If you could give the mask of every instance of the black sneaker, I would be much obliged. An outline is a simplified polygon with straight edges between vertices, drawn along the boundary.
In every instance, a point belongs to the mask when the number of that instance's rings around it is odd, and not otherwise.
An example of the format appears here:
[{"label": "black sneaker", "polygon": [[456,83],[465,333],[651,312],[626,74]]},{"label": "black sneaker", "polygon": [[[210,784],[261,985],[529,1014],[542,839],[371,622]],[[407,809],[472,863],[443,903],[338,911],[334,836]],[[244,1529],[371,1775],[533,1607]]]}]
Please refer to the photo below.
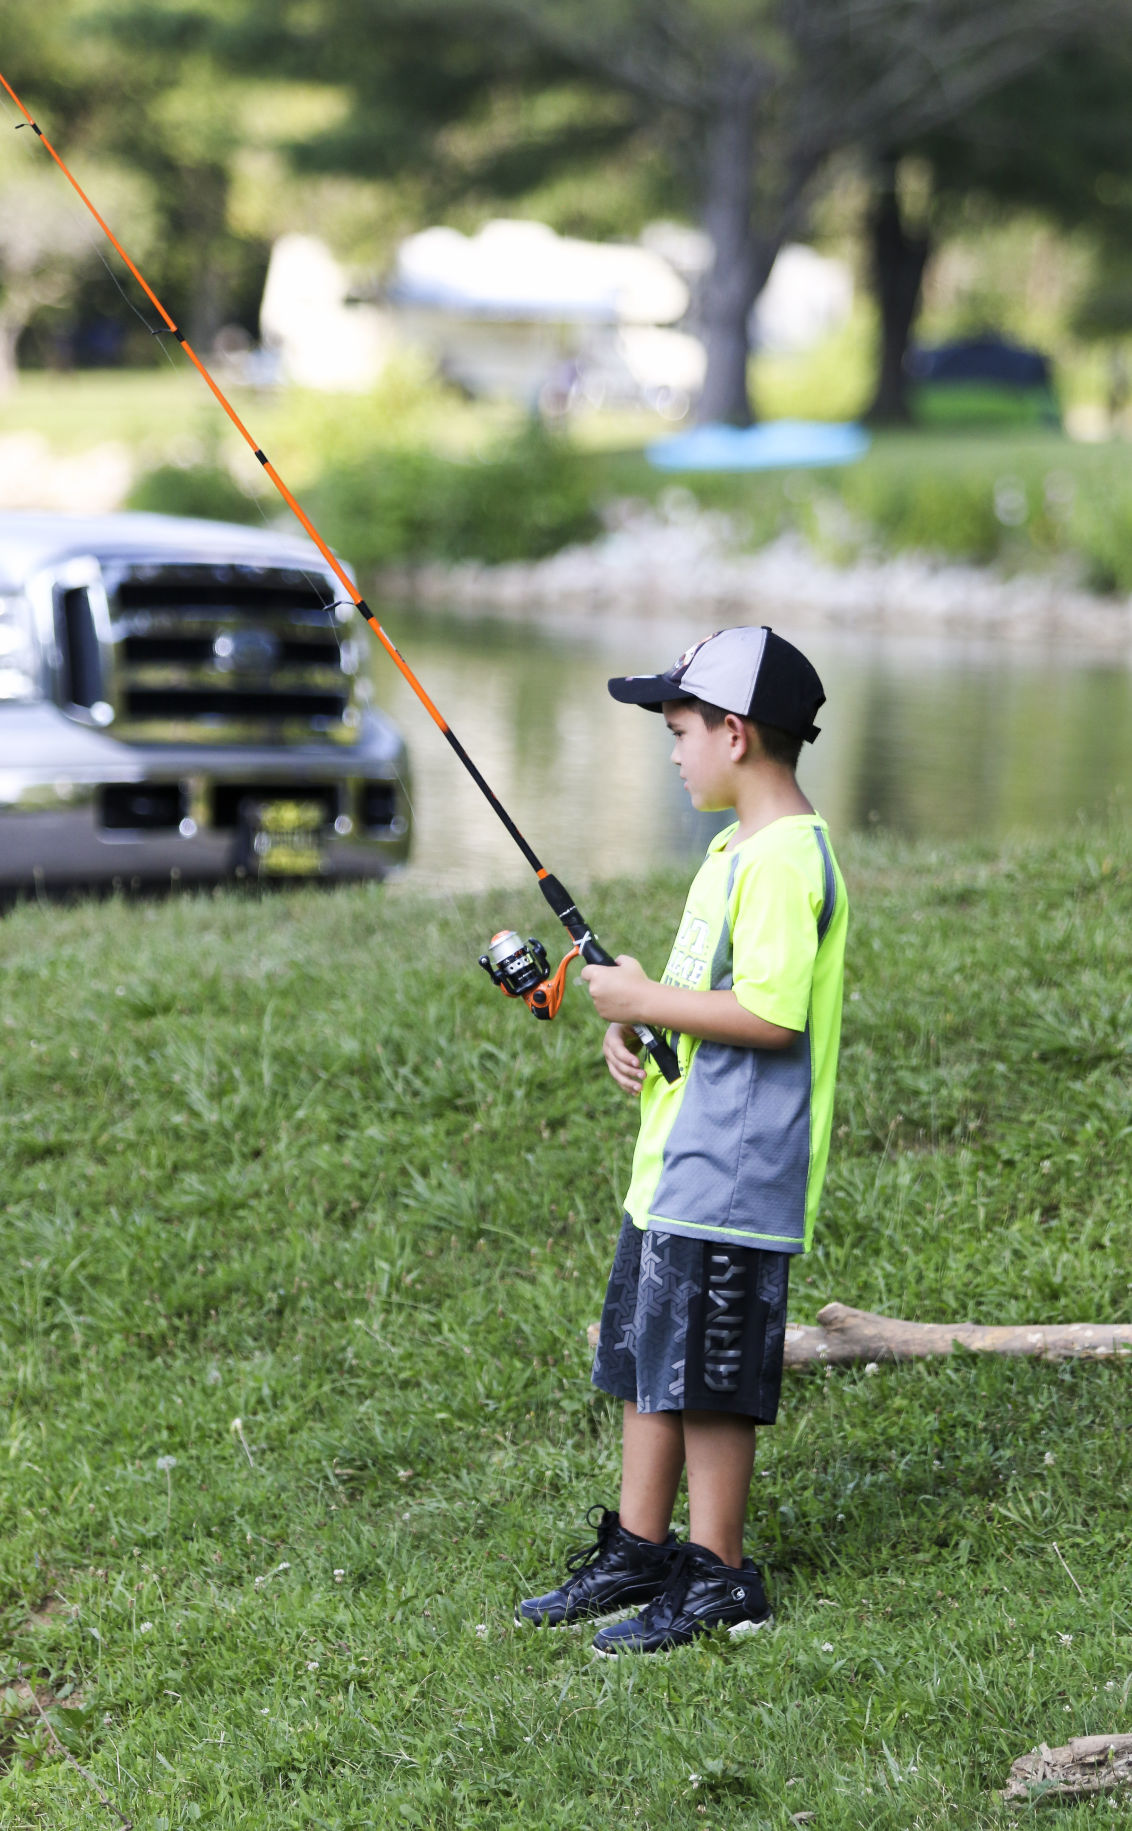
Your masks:
[{"label": "black sneaker", "polygon": [[585,1517],[597,1534],[594,1544],[577,1548],[566,1557],[566,1569],[571,1573],[559,1587],[544,1595],[518,1602],[514,1621],[539,1626],[561,1627],[641,1606],[662,1594],[678,1543],[672,1532],[662,1545],[640,1538],[621,1527],[617,1511],[593,1507]]},{"label": "black sneaker", "polygon": [[772,1620],[759,1569],[747,1558],[739,1568],[728,1567],[703,1547],[689,1542],[679,1549],[669,1568],[665,1588],[635,1618],[602,1627],[592,1643],[595,1651],[605,1658],[630,1653],[657,1653],[688,1644],[698,1635],[724,1625],[733,1637],[755,1632]]}]

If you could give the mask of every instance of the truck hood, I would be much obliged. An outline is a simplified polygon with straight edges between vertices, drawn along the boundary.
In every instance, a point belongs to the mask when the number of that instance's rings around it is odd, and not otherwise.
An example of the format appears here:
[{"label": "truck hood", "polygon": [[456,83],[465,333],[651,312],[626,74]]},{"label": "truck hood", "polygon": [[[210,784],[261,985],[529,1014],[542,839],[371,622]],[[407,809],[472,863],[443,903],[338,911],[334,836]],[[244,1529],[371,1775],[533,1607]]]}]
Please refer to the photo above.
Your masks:
[{"label": "truck hood", "polygon": [[74,516],[46,513],[0,513],[0,590],[20,590],[33,572],[71,556],[93,554],[101,558],[141,558],[179,560],[183,562],[221,562],[306,567],[326,564],[312,543],[302,537],[229,523],[138,512],[125,512],[94,516]]}]

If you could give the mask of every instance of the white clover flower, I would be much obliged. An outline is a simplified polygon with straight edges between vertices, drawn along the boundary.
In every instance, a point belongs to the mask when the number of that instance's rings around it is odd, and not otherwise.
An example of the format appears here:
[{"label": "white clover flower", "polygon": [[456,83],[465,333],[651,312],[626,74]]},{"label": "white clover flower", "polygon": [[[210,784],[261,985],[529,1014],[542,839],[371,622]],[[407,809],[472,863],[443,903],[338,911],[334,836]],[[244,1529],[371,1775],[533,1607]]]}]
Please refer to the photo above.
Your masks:
[{"label": "white clover flower", "polygon": [[476,1625],[475,1630],[476,1637],[482,1639],[487,1638],[488,1634],[488,1627],[486,1623],[481,1623]]},{"label": "white clover flower", "polygon": [[340,1568],[336,1568],[333,1572],[333,1575],[336,1582],[342,1582],[346,1573],[344,1569]]},{"label": "white clover flower", "polygon": [[231,1432],[238,1440],[250,1466],[254,1468],[255,1464],[244,1431],[242,1418],[236,1417],[231,1420],[229,1428]]},{"label": "white clover flower", "polygon": [[1058,1638],[1061,1644],[1067,1646],[1072,1644],[1073,1640],[1073,1633],[1059,1633]]},{"label": "white clover flower", "polygon": [[154,1625],[152,1621],[146,1620],[139,1624],[138,1633],[145,1634],[152,1631]]},{"label": "white clover flower", "polygon": [[307,1660],[306,1665],[308,1671],[314,1671],[319,1669],[320,1662],[316,1660]]},{"label": "white clover flower", "polygon": [[822,1643],[822,1652],[831,1652],[835,1651],[833,1643],[827,1642]]}]

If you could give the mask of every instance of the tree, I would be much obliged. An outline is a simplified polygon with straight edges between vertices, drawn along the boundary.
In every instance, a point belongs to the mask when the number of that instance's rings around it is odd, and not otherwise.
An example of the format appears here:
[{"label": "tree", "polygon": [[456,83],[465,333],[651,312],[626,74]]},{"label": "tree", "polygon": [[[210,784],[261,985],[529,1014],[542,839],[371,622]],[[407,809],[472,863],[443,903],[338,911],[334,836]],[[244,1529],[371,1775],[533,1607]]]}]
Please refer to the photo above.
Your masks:
[{"label": "tree", "polygon": [[[921,282],[932,248],[973,195],[1007,210],[1036,209],[1067,230],[1091,229],[1102,249],[1103,274],[1093,315],[1083,312],[1082,328],[1097,334],[1121,320],[1120,296],[1127,293],[1127,246],[1132,227],[1132,193],[1124,176],[1132,165],[1132,121],[1126,101],[1132,86],[1132,23],[1126,6],[1116,5],[1102,35],[1091,19],[1079,21],[1053,58],[1047,58],[978,101],[957,120],[910,139],[898,152],[892,147],[876,161],[876,191],[869,224],[873,275],[882,327],[876,388],[868,417],[879,424],[906,423],[910,417],[906,357],[920,297]],[[926,175],[915,212],[908,210],[907,185],[901,181],[913,163]],[[1132,306],[1127,306],[1124,323],[1132,324]]]},{"label": "tree", "polygon": [[[82,206],[46,161],[40,169],[21,166],[0,176],[0,395],[15,382],[17,341],[35,313],[46,305],[61,305],[71,297],[84,271],[94,266],[101,251],[97,232]],[[142,190],[113,166],[96,172],[89,181],[128,239],[144,253],[151,224]]]},{"label": "tree", "polygon": [[[1098,0],[931,0],[601,0],[406,0],[326,0],[317,15],[293,2],[270,11],[275,43],[293,63],[305,56],[349,87],[355,106],[335,137],[340,153],[391,169],[408,156],[430,163],[456,123],[467,123],[509,84],[525,88],[571,73],[598,95],[623,99],[626,125],[647,123],[685,172],[716,252],[699,301],[709,360],[699,417],[746,423],[749,315],[784,240],[803,231],[815,188],[834,153],[855,146],[874,156],[903,147],[966,114],[977,102],[1036,64],[1063,35],[1103,9]],[[548,144],[542,151],[547,159],[577,153]],[[1130,0],[1109,0],[1103,16],[1126,7]]]},{"label": "tree", "polygon": [[[175,301],[192,340],[205,348],[248,289],[258,302],[268,251],[233,227],[229,206],[233,172],[251,134],[249,122],[263,88],[247,72],[233,73],[226,67],[226,46],[241,23],[244,0],[147,0],[63,0],[50,7],[33,0],[7,0],[17,16],[4,46],[4,71],[77,175],[87,173],[103,199],[129,199],[127,215],[117,219],[124,233],[136,233],[138,194],[143,192],[152,229],[146,246],[157,291]],[[20,262],[32,260],[28,240],[37,212],[24,210],[18,198],[42,196],[45,218],[58,223],[59,236],[54,256],[46,247],[34,258],[41,292],[50,268],[49,295],[31,301],[34,309],[66,303],[87,286],[85,257],[98,238],[88,218],[84,235],[71,236],[68,209],[84,212],[38,149],[34,148],[62,203],[57,203],[35,160],[20,159],[18,139],[14,158],[4,160],[0,175],[19,223]],[[16,293],[28,297],[28,276],[19,277],[0,246],[0,285],[7,279],[10,322],[14,322]]]}]

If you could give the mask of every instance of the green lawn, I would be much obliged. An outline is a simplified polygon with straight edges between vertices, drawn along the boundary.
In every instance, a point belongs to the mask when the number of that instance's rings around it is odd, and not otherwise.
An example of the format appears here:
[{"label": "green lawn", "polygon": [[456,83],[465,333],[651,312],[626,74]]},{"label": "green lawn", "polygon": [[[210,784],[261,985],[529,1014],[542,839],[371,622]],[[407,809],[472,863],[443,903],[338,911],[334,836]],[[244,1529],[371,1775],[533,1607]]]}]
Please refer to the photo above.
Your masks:
[{"label": "green lawn", "polygon": [[21,375],[15,388],[2,401],[0,428],[4,433],[33,432],[42,435],[54,449],[67,453],[80,452],[106,440],[118,440],[141,451],[183,433],[187,421],[192,432],[199,432],[201,419],[211,418],[210,397],[201,381],[183,358],[172,366],[140,371],[109,370],[66,373],[29,372]]},{"label": "green lawn", "polygon": [[[361,397],[233,390],[237,410],[329,539],[368,574],[392,560],[538,557],[596,527],[593,510],[625,497],[673,503],[673,490],[729,515],[737,543],[754,548],[790,530],[837,564],[909,550],[1015,570],[1058,568],[1065,581],[1121,594],[1132,591],[1132,494],[1124,440],[1087,446],[1044,428],[927,429],[878,435],[863,461],[840,469],[738,474],[660,473],[645,463],[642,446],[669,429],[644,415],[588,416],[570,424],[565,445],[534,465],[515,409],[460,400],[408,362],[391,370],[372,394]],[[137,457],[139,503],[176,512],[259,516],[244,492],[254,492],[267,517],[286,516],[247,447],[193,373],[171,369],[129,374],[28,375],[4,407],[5,432],[38,431],[59,451],[76,452],[109,437],[127,444]],[[763,394],[776,413],[804,410],[803,377],[774,371]],[[827,407],[842,400],[831,378],[821,398]]]},{"label": "green lawn", "polygon": [[[749,1642],[701,1645],[650,1664],[594,1662],[585,1635],[540,1636],[512,1626],[512,1599],[553,1576],[590,1503],[615,1496],[617,1418],[587,1384],[586,1324],[597,1315],[632,1143],[632,1113],[599,1066],[597,1025],[580,990],[549,1028],[492,994],[473,957],[502,914],[494,898],[439,901],[360,890],[18,909],[0,924],[0,1206],[4,1275],[0,1290],[0,1826],[61,1831],[116,1822],[82,1774],[52,1751],[20,1681],[30,1677],[71,1752],[137,1829],[331,1827],[692,1827],[896,1831],[1018,1823],[995,1798],[1016,1753],[1075,1734],[1129,1729],[1132,1701],[1130,1366],[1015,1363],[966,1356],[907,1368],[788,1375],[782,1421],[760,1441],[747,1535],[776,1601],[777,1626]],[[1132,1307],[1132,878],[1124,826],[996,849],[854,844],[843,857],[855,909],[836,1145],[818,1251],[797,1268],[791,1313],[806,1321],[831,1297],[927,1320],[1120,1320]],[[587,898],[607,940],[661,964],[681,884],[599,886]],[[1129,1822],[1124,1807],[1043,1808],[1047,1827]],[[549,926],[534,890],[508,903],[507,920]]]}]

